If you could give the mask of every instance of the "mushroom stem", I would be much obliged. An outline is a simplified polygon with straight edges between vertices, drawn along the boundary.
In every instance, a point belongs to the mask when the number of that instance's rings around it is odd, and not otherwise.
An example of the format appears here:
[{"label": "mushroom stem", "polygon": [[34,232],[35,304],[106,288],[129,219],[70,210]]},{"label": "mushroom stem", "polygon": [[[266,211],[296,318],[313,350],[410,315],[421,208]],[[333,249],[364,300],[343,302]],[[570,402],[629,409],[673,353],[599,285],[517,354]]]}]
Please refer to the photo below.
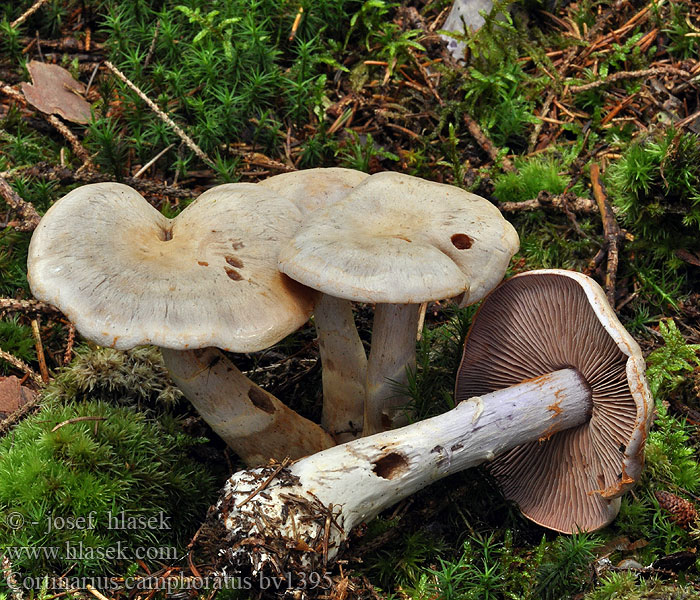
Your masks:
[{"label": "mushroom stem", "polygon": [[319,350],[322,363],[323,399],[322,425],[334,438],[336,442],[341,443],[357,438],[362,430],[367,366],[367,357],[361,340],[355,326],[351,302],[324,294],[315,307],[314,320],[318,336]]},{"label": "mushroom stem", "polygon": [[415,368],[416,356],[416,335],[420,312],[420,304],[383,304],[379,303],[375,308],[370,356],[368,362],[363,436],[367,436],[406,424],[405,414],[402,409],[410,402],[410,397],[397,391],[397,386],[406,385],[408,381],[407,368]]},{"label": "mushroom stem", "polygon": [[280,461],[286,457],[294,459],[318,452],[334,445],[334,440],[318,425],[302,417],[279,400],[252,382],[224,356],[222,352],[214,348],[186,351],[181,351],[161,348],[163,359],[175,383],[214,431],[235,451],[248,466],[255,466],[267,463],[272,458]]},{"label": "mushroom stem", "polygon": [[[443,477],[493,459],[497,455],[522,444],[535,441],[545,444],[554,433],[582,424],[590,418],[592,403],[590,388],[579,372],[573,369],[563,369],[490,394],[465,400],[449,412],[393,431],[355,440],[304,458],[272,477],[270,467],[236,473],[228,481],[214,517],[227,530],[220,536],[229,544],[223,559],[237,565],[251,562],[255,572],[268,565],[273,569],[288,560],[283,568],[315,568],[333,558],[353,527],[374,517],[386,508]],[[254,546],[244,543],[256,539]]]}]

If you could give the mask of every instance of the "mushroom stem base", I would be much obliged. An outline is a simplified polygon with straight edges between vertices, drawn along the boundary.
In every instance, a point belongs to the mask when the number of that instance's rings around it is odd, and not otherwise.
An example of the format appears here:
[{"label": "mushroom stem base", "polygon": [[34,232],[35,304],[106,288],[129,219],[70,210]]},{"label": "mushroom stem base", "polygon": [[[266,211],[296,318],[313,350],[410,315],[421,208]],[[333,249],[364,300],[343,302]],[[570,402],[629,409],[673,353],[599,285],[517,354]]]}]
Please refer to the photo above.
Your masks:
[{"label": "mushroom stem base", "polygon": [[386,508],[443,477],[490,460],[515,446],[538,440],[545,445],[556,432],[585,423],[590,418],[591,394],[588,386],[576,369],[563,369],[482,397],[470,398],[445,414],[395,430],[355,440],[307,457],[276,473],[271,467],[235,473],[227,482],[223,496],[211,518],[218,520],[219,535],[226,545],[221,554],[225,563],[251,567],[254,572],[266,568],[287,570],[321,568],[336,556],[353,527],[376,516]]},{"label": "mushroom stem base", "polygon": [[318,425],[301,416],[251,381],[216,348],[186,351],[171,350],[162,348],[162,355],[173,380],[209,425],[241,458],[249,467],[267,463],[271,459],[281,460],[287,457],[294,459],[318,452],[335,444],[332,438]]}]

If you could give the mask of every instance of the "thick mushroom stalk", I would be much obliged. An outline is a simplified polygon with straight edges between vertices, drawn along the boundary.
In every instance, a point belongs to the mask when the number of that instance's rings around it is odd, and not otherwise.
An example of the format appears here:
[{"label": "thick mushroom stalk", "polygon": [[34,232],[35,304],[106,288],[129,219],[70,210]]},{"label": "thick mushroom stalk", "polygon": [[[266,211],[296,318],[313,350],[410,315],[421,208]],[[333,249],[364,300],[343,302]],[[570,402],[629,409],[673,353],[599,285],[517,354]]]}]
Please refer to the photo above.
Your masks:
[{"label": "thick mushroom stalk", "polygon": [[324,429],[332,435],[336,442],[341,443],[357,438],[362,431],[367,367],[367,356],[355,326],[351,302],[324,294],[317,304],[314,313],[314,321],[317,331],[320,357],[323,369],[322,373],[323,401],[322,422]]},{"label": "thick mushroom stalk", "polygon": [[161,353],[174,382],[214,431],[250,466],[265,464],[271,459],[282,460],[286,458],[297,459],[335,445],[334,439],[318,425],[296,413],[274,396],[252,382],[218,349],[212,348],[189,351],[181,351],[162,348]]},{"label": "thick mushroom stalk", "polygon": [[[314,322],[317,331],[322,368],[323,401],[322,424],[338,443],[354,439],[362,432],[363,422],[367,360],[365,351],[354,322],[351,302],[324,293],[315,307]],[[304,221],[317,210],[328,208],[345,197],[356,186],[370,176],[366,173],[350,169],[332,167],[311,169],[277,175],[261,181],[258,185],[274,191],[291,200],[299,210]]]},{"label": "thick mushroom stalk", "polygon": [[590,389],[579,373],[572,369],[564,369],[503,390],[464,401],[447,413],[396,430],[359,439],[302,459],[271,478],[270,467],[235,473],[227,483],[215,517],[220,522],[216,535],[225,535],[224,562],[240,566],[246,563],[256,572],[264,568],[281,571],[322,567],[336,556],[353,527],[373,518],[386,508],[443,477],[488,461],[514,447],[530,442],[546,444],[556,432],[587,422],[592,408]]},{"label": "thick mushroom stalk", "polygon": [[406,424],[406,407],[411,399],[400,389],[408,383],[408,371],[415,368],[416,360],[416,336],[421,306],[417,304],[376,304],[373,324],[372,343],[367,372],[366,395],[364,409],[364,431],[374,432],[385,431]]}]

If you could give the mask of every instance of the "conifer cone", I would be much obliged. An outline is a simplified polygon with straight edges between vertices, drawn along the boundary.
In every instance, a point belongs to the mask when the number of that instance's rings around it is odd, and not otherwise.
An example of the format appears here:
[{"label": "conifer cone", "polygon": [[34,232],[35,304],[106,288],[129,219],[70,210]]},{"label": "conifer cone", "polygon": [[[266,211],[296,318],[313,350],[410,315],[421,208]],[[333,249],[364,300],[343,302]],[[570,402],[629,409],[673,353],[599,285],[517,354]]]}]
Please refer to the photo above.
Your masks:
[{"label": "conifer cone", "polygon": [[669,512],[673,521],[682,528],[686,528],[690,524],[694,522],[698,517],[698,513],[693,503],[674,494],[666,491],[656,491],[654,494],[661,508]]}]

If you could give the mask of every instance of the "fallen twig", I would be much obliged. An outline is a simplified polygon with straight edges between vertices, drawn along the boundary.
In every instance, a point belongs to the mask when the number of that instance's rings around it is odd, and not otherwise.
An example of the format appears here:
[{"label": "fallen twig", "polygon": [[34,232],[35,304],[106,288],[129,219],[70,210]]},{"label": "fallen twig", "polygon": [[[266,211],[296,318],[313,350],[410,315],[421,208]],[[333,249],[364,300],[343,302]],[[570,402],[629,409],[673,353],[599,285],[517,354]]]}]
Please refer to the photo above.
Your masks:
[{"label": "fallen twig", "polygon": [[38,321],[37,319],[31,319],[31,325],[32,331],[35,341],[35,346],[37,354],[37,360],[39,364],[42,382],[47,384],[50,379],[44,353]]},{"label": "fallen twig", "polygon": [[619,255],[619,244],[625,237],[617,222],[611,206],[600,181],[600,169],[598,163],[592,163],[590,170],[590,175],[593,194],[599,209],[603,225],[606,243],[605,250],[607,254],[607,265],[605,281],[605,289],[607,298],[611,306],[615,306],[615,292]]},{"label": "fallen twig", "polygon": [[182,140],[195,154],[199,158],[209,166],[215,169],[215,164],[193,140],[139,88],[132,82],[116,67],[109,61],[105,61],[105,66],[140,97],[155,113],[159,118],[171,127]]},{"label": "fallen twig", "polygon": [[15,20],[9,25],[13,28],[15,28],[20,25],[35,12],[44,4],[49,0],[37,0],[33,5]]},{"label": "fallen twig", "polygon": [[495,163],[500,159],[503,170],[508,172],[515,173],[517,171],[512,162],[506,157],[501,155],[498,149],[482,130],[478,123],[468,115],[464,114],[463,119],[471,135]]},{"label": "fallen twig", "polygon": [[36,314],[37,313],[48,313],[54,315],[58,315],[62,314],[59,310],[50,304],[35,300],[21,300],[10,298],[0,298],[0,316],[4,315],[7,312],[28,312]]},{"label": "fallen twig", "polygon": [[44,115],[47,120],[69,143],[74,153],[83,163],[81,169],[91,171],[96,170],[88,152],[82,145],[78,139],[62,121],[55,115]]},{"label": "fallen twig", "polygon": [[59,429],[69,424],[88,421],[93,421],[97,422],[106,420],[106,417],[90,416],[82,416],[80,417],[75,417],[61,422],[56,425],[51,429],[51,433],[55,432]]},{"label": "fallen twig", "polygon": [[4,178],[0,175],[0,195],[12,209],[17,211],[23,220],[14,227],[19,231],[31,231],[35,229],[41,218],[32,204],[24,200],[15,192]]},{"label": "fallen twig", "polygon": [[498,208],[503,212],[525,212],[535,210],[542,208],[552,208],[560,210],[567,208],[575,213],[584,214],[593,214],[600,213],[597,204],[592,200],[588,198],[578,197],[572,194],[568,193],[560,195],[551,195],[544,191],[539,193],[537,198],[518,202],[504,202],[498,204]]},{"label": "fallen twig", "polygon": [[27,374],[37,386],[41,387],[43,384],[41,377],[28,365],[24,361],[5,351],[0,348],[0,359],[4,360],[19,370]]},{"label": "fallen twig", "polygon": [[668,66],[662,66],[654,68],[646,69],[635,71],[623,71],[615,73],[604,79],[586,84],[582,85],[571,85],[567,89],[573,93],[577,93],[597,88],[617,81],[655,76],[667,73],[668,74],[678,75],[685,78],[691,78],[691,74],[684,70]]}]

